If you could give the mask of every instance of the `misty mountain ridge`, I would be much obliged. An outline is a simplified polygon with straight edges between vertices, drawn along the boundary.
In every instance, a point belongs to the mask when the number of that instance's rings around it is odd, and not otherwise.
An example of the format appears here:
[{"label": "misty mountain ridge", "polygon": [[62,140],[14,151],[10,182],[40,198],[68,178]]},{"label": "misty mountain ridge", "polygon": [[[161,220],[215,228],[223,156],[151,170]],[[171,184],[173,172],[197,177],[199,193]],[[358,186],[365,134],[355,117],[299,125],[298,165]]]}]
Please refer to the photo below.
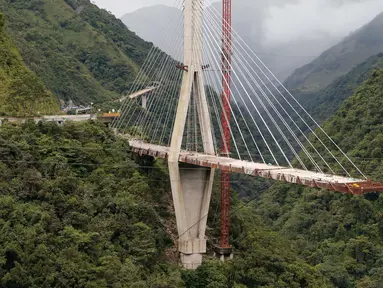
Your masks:
[{"label": "misty mountain ridge", "polygon": [[[303,36],[297,39],[293,39],[286,43],[267,44],[262,19],[268,16],[265,9],[258,9],[260,5],[267,5],[263,3],[250,3],[247,1],[241,0],[233,4],[233,28],[241,37],[257,54],[276,75],[279,79],[283,80],[287,78],[294,70],[316,58],[322,52],[338,42],[340,38],[322,33],[317,37],[309,37]],[[176,58],[178,54],[177,49],[164,41],[164,36],[171,31],[178,35],[182,35],[183,23],[182,11],[176,8],[163,5],[154,5],[156,6],[145,7],[125,15],[120,18],[128,28],[144,39],[153,43],[166,52]],[[212,11],[221,13],[221,3],[217,2],[206,8],[207,11]]]},{"label": "misty mountain ridge", "polygon": [[[164,5],[153,5],[155,6],[145,7],[128,14],[124,15],[121,19],[128,29],[135,32],[143,39],[152,42],[164,51],[177,59],[178,52],[177,54],[177,48],[164,41],[164,35],[170,31],[177,35],[182,35],[183,23],[182,12],[177,8]],[[170,28],[169,22],[174,23]],[[165,20],[162,21],[159,15]]]},{"label": "misty mountain ridge", "polygon": [[286,86],[291,90],[308,91],[317,91],[331,84],[335,79],[348,73],[357,65],[365,61],[370,57],[383,51],[383,11],[369,23],[356,30],[336,45],[322,53],[319,57],[310,63],[296,70],[285,82]]},{"label": "misty mountain ridge", "polygon": [[[288,76],[297,68],[314,59],[321,52],[337,42],[340,39],[334,39],[328,36],[315,39],[311,39],[305,38],[275,45],[264,46],[259,40],[263,38],[262,25],[258,22],[250,27],[248,23],[251,23],[254,19],[250,8],[245,11],[233,11],[233,26],[235,30],[241,37],[259,56],[279,78],[283,80]],[[181,15],[181,11],[176,8],[163,5],[155,5],[157,6],[146,7],[124,15],[121,19],[129,29],[135,32],[144,39],[153,43],[166,52],[177,59],[176,47],[171,46],[163,40],[169,31],[175,31],[176,34],[182,35],[183,23],[183,18],[177,15]],[[220,11],[221,3],[213,3],[214,9]],[[310,56],[301,46],[310,46]],[[167,20],[176,15],[177,19],[173,21]],[[211,7],[206,9],[212,9]]]},{"label": "misty mountain ridge", "polygon": [[44,0],[34,1],[22,0],[14,1],[0,0],[0,11],[7,17],[6,30],[19,50],[25,63],[41,80],[45,86],[49,90],[59,99],[66,101],[73,100],[76,104],[102,103],[112,99],[116,99],[129,90],[136,76],[152,45],[138,37],[135,33],[129,31],[121,21],[106,11],[99,8],[87,0]]}]

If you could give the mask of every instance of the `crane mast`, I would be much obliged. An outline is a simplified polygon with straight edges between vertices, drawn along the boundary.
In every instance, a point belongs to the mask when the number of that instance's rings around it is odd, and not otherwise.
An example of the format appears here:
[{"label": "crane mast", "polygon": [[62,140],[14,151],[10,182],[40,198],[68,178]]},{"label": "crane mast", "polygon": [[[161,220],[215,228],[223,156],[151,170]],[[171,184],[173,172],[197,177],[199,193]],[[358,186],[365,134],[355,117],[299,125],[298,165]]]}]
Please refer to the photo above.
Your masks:
[{"label": "crane mast", "polygon": [[[223,87],[222,94],[222,101],[223,105],[222,118],[223,135],[222,144],[222,156],[230,157],[230,142],[231,138],[230,127],[230,123],[231,115],[230,110],[231,88],[231,71],[232,49],[232,0],[223,0],[222,21],[222,86]],[[219,247],[224,254],[231,254],[231,247],[229,243],[230,219],[230,171],[221,171],[221,232],[219,244]]]}]

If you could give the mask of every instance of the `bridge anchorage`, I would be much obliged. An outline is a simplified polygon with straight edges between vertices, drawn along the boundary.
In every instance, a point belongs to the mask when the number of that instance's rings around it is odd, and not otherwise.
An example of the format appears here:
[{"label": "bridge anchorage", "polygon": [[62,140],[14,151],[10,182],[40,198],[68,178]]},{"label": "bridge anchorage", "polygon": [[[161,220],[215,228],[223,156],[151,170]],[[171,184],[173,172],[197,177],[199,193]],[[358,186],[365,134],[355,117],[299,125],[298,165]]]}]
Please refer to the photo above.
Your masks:
[{"label": "bridge anchorage", "polygon": [[[230,16],[230,0],[224,0],[224,16],[213,8],[203,10],[205,0],[180,0],[184,21],[183,35],[179,38],[174,31],[169,31],[170,40],[165,37],[166,44],[179,48],[179,55],[169,56],[154,47],[149,53],[133,86],[121,108],[121,116],[112,123],[112,127],[127,137],[133,153],[167,160],[178,233],[178,248],[182,265],[187,269],[194,269],[201,265],[203,256],[207,250],[206,228],[215,171],[223,171],[221,180],[222,222],[221,226],[222,234],[219,245],[215,250],[221,259],[232,258],[232,251],[229,241],[230,183],[230,173],[237,173],[310,187],[357,195],[372,192],[383,191],[383,183],[369,181],[350,158],[307,112],[231,27]],[[144,109],[133,99],[150,92]],[[155,87],[146,87],[147,78],[162,84]],[[290,160],[296,158],[296,164]],[[351,174],[359,176],[357,180]]]}]

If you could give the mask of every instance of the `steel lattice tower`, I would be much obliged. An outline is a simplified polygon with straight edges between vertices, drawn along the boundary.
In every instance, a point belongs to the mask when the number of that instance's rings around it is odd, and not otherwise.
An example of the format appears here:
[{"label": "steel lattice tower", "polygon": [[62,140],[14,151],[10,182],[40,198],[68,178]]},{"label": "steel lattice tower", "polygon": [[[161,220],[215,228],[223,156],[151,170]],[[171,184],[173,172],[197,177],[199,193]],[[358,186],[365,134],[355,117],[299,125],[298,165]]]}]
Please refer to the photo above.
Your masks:
[{"label": "steel lattice tower", "polygon": [[[223,0],[222,23],[222,80],[222,85],[223,89],[222,94],[223,109],[222,114],[223,140],[222,138],[222,155],[226,157],[230,157],[230,142],[231,138],[230,129],[230,121],[231,115],[230,111],[231,85],[231,68],[232,46],[232,0]],[[219,244],[220,248],[230,248],[229,240],[230,220],[230,171],[221,171],[221,235]]]}]

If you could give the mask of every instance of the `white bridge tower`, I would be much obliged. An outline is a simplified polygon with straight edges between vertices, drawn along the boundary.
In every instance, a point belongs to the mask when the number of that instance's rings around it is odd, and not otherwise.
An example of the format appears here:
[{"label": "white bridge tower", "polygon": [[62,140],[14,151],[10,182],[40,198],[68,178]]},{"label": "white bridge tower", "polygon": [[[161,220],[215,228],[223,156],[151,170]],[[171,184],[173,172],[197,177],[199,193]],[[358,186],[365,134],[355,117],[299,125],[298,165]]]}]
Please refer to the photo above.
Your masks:
[{"label": "white bridge tower", "polygon": [[183,78],[171,142],[168,161],[172,193],[176,216],[179,239],[178,244],[182,265],[188,269],[196,269],[202,262],[202,254],[206,253],[206,242],[205,233],[214,176],[214,170],[192,165],[179,163],[179,158],[188,110],[192,93],[196,103],[199,125],[201,132],[204,151],[206,154],[215,155],[209,111],[203,80],[202,45],[202,36],[203,0],[184,0],[184,51]]}]

